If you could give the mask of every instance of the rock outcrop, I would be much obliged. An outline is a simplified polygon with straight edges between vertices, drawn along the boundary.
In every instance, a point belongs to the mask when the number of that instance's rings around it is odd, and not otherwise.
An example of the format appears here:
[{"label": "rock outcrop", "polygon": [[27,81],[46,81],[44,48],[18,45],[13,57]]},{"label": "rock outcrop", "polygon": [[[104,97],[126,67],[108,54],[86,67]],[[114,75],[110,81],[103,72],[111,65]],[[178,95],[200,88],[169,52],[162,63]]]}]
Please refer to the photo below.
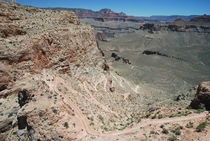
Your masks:
[{"label": "rock outcrop", "polygon": [[140,29],[142,30],[146,30],[150,33],[154,33],[158,31],[164,30],[164,31],[181,32],[195,32],[210,33],[210,26],[206,25],[198,25],[192,24],[188,22],[189,23],[184,23],[184,21],[179,21],[181,20],[171,23],[164,24],[154,23],[147,23],[141,26]]},{"label": "rock outcrop", "polygon": [[207,108],[205,109],[210,110],[210,82],[204,82],[202,83],[198,86],[197,91],[195,97],[192,101],[190,105],[192,108],[196,109]]},{"label": "rock outcrop", "polygon": [[209,24],[210,24],[210,15],[204,15],[202,16],[196,17],[190,20],[190,22],[202,24],[202,23]]},{"label": "rock outcrop", "polygon": [[107,41],[107,37],[106,33],[102,32],[97,32],[96,35],[96,39],[100,41],[105,41],[106,42]]},{"label": "rock outcrop", "polygon": [[179,61],[187,61],[183,59],[178,57],[168,55],[160,52],[156,51],[145,50],[145,52],[144,50],[142,54],[147,55],[156,55],[169,58],[178,60]]},{"label": "rock outcrop", "polygon": [[184,19],[179,18],[177,19],[173,22],[173,24],[180,25],[185,25],[186,23],[186,21],[182,20]]},{"label": "rock outcrop", "polygon": [[131,65],[131,64],[130,60],[123,57],[121,57],[117,54],[116,53],[112,53],[111,55],[112,59],[113,57],[115,61],[120,61],[121,59],[123,63]]}]

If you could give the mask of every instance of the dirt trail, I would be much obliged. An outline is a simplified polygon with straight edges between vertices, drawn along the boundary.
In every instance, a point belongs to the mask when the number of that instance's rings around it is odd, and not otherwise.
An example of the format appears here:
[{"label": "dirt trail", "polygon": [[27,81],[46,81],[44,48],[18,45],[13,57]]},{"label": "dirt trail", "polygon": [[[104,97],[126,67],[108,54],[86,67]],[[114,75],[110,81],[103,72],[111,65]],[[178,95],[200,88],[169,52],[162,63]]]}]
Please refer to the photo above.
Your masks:
[{"label": "dirt trail", "polygon": [[109,113],[111,113],[117,116],[118,116],[118,113],[115,112],[111,110],[107,107],[99,102],[100,101],[96,100],[89,90],[88,90],[86,85],[88,84],[86,82],[82,83],[84,84],[84,87],[87,93],[90,97],[90,99],[92,102],[93,103],[98,106],[105,111]]},{"label": "dirt trail", "polygon": [[[64,98],[63,101],[68,107],[73,109],[74,110],[76,115],[78,116],[79,120],[83,126],[83,127],[87,133],[88,134],[95,136],[112,136],[129,133],[138,131],[140,128],[148,126],[153,125],[161,124],[178,122],[194,120],[207,117],[207,113],[195,114],[183,117],[168,118],[162,119],[145,119],[143,120],[138,124],[134,127],[125,129],[126,130],[120,131],[115,131],[111,132],[103,133],[96,131],[90,127],[88,119],[86,117],[75,103],[68,97],[60,91],[58,89],[58,85],[61,84],[66,85],[65,80],[59,77],[55,77],[54,80],[55,81],[45,81],[51,90],[59,94]],[[66,86],[67,90],[68,89],[70,88]],[[98,102],[94,104],[99,104],[99,103]],[[103,106],[101,103],[100,104],[101,106]],[[71,91],[70,89],[69,91]],[[108,110],[107,108],[106,110]]]},{"label": "dirt trail", "polygon": [[[75,113],[78,117],[80,122],[82,123],[80,124],[84,126],[83,127],[88,134],[93,135],[98,135],[98,132],[89,127],[89,122],[82,112],[76,104],[68,97],[64,94],[58,90],[58,84],[66,84],[63,82],[65,82],[62,78],[58,77],[54,78],[52,77],[54,81],[45,81],[49,87],[51,91],[53,91],[59,94],[63,97],[63,103],[64,101],[65,105],[69,107],[69,109],[73,109]],[[49,76],[50,75],[46,76],[49,77]],[[67,88],[68,90],[68,87]]]}]

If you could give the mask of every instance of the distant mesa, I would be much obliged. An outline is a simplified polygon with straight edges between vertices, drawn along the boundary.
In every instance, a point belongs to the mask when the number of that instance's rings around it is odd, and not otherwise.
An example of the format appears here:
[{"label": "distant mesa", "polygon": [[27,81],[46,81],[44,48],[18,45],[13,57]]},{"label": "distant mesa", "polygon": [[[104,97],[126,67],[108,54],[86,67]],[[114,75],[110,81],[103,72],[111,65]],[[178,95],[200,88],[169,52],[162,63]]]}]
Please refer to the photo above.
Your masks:
[{"label": "distant mesa", "polygon": [[176,19],[173,23],[179,25],[183,25],[187,22],[181,18]]},{"label": "distant mesa", "polygon": [[191,19],[191,22],[206,23],[210,23],[210,15],[203,14],[205,15],[201,16]]},{"label": "distant mesa", "polygon": [[89,19],[93,19],[97,21],[105,22],[106,21],[110,21],[131,22],[136,22],[140,23],[145,22],[163,22],[161,23],[173,22],[178,19],[180,23],[182,18],[182,22],[185,21],[190,21],[194,18],[201,16],[199,15],[192,15],[186,16],[180,15],[162,16],[163,15],[157,16],[144,17],[142,16],[130,16],[126,14],[123,12],[118,13],[111,10],[112,9],[106,8],[102,9],[98,11],[94,11],[89,9],[75,8],[52,8],[50,9],[63,10],[67,10],[75,12],[76,15],[81,19],[87,18]]},{"label": "distant mesa", "polygon": [[96,20],[97,21],[103,22],[108,21],[112,21],[129,22],[135,22],[140,23],[144,22],[144,19],[139,17],[129,16],[122,12],[118,13],[111,10],[112,9],[105,8],[98,11],[89,10],[87,9],[71,8],[52,8],[54,9],[65,10],[69,10],[75,12],[76,15],[81,19],[87,18]]},{"label": "distant mesa", "polygon": [[108,14],[114,13],[111,9],[105,8],[103,10],[102,8],[99,12],[101,13]]}]

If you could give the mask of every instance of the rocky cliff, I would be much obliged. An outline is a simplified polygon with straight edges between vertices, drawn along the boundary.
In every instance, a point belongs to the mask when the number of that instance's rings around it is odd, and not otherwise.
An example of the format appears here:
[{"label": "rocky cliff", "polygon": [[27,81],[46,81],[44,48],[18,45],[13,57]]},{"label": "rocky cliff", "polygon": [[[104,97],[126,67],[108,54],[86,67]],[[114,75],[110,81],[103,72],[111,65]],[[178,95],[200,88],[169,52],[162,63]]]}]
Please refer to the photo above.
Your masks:
[{"label": "rocky cliff", "polygon": [[[103,54],[97,45],[94,30],[89,26],[81,24],[73,12],[65,11],[46,10],[31,7],[27,7],[12,3],[6,2],[1,2],[0,7],[0,102],[0,140],[89,140],[90,137],[99,135],[105,131],[110,131],[118,129],[122,129],[134,122],[138,122],[140,110],[137,105],[133,105],[139,100],[135,97],[135,92],[130,89],[125,80],[115,73],[111,71],[103,58]],[[132,114],[132,122],[130,118]]]},{"label": "rocky cliff", "polygon": [[174,22],[165,24],[153,23],[147,23],[141,26],[140,29],[143,30],[148,30],[149,33],[155,33],[153,32],[164,30],[164,31],[181,32],[197,32],[206,33],[210,33],[210,26],[208,25],[204,25],[206,26],[202,25],[192,24],[188,22],[185,23],[183,20],[177,20]]},{"label": "rocky cliff", "polygon": [[210,24],[210,15],[204,15],[202,16],[196,17],[191,19],[190,22],[200,24]]},{"label": "rocky cliff", "polygon": [[[81,24],[77,17],[73,12],[41,9],[23,6],[17,4],[6,2],[0,2],[0,140],[11,141],[15,140],[26,141],[49,141],[53,140],[57,141],[76,140],[74,141],[105,140],[124,140],[124,141],[145,139],[145,134],[149,135],[152,130],[157,129],[157,136],[159,140],[169,138],[161,134],[160,124],[166,123],[172,127],[168,122],[182,122],[190,119],[176,119],[155,121],[148,119],[142,119],[147,116],[147,118],[160,112],[157,107],[152,107],[150,99],[151,89],[157,90],[151,86],[143,85],[136,85],[122,77],[109,66],[104,58],[104,54],[97,44],[94,29],[87,25]],[[113,54],[112,57],[129,66],[131,66],[130,60],[118,54]],[[189,117],[191,120],[196,119],[202,120],[205,118],[205,114]],[[103,34],[96,37],[103,39]],[[202,135],[207,138],[206,134]]]}]

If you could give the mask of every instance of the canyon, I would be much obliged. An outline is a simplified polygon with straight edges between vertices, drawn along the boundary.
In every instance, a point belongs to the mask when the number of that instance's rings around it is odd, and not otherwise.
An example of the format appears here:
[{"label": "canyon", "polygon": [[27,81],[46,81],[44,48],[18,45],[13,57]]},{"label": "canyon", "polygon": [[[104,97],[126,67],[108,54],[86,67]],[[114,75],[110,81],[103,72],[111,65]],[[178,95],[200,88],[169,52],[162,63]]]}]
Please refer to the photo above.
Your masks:
[{"label": "canyon", "polygon": [[[209,101],[209,82],[202,82],[210,80],[210,63],[208,59],[210,51],[208,16],[201,17],[191,21],[184,21],[179,20],[169,23],[146,23],[141,19],[121,13],[116,13],[107,8],[100,11],[103,15],[102,19],[96,15],[92,17],[79,20],[75,13],[86,14],[92,11],[72,12],[68,10],[55,8],[51,9],[43,9],[20,5],[15,3],[0,1],[0,140],[5,141],[15,140],[24,141],[48,141],[52,140],[59,141],[73,140],[78,141],[113,141],[118,140],[122,141],[139,140],[197,140],[208,141],[210,136]],[[197,130],[201,123],[206,123],[205,129]]]}]

